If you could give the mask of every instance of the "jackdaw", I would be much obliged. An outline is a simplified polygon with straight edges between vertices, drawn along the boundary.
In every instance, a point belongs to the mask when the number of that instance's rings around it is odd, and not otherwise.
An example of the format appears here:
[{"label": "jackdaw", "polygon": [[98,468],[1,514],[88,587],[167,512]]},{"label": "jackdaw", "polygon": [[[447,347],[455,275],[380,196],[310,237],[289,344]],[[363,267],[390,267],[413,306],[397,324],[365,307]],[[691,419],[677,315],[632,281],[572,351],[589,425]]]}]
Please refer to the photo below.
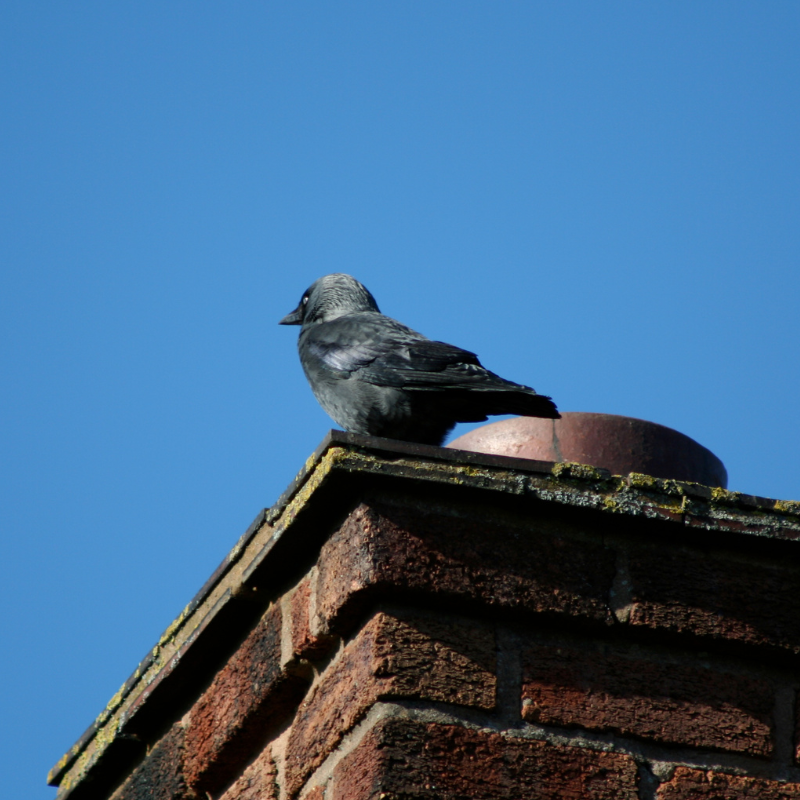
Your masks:
[{"label": "jackdaw", "polygon": [[481,366],[476,354],[442,342],[431,340],[381,313],[371,293],[350,275],[338,273],[321,277],[305,292],[297,308],[279,322],[285,325],[301,325],[298,346],[303,370],[320,405],[346,431],[439,446],[457,422],[484,422],[488,415],[509,414],[556,419],[560,416],[552,400],[529,387],[504,380]]}]

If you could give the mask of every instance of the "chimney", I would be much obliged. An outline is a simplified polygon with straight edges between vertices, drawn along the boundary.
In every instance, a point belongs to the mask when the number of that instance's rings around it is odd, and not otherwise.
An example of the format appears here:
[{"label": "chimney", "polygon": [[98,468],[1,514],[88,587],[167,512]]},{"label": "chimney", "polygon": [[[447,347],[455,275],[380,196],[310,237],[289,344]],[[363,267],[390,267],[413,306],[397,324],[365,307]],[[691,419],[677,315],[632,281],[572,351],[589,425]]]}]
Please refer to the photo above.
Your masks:
[{"label": "chimney", "polygon": [[756,797],[766,800],[800,798],[798,671],[800,667],[800,503],[771,500],[635,471],[621,477],[599,467],[439,448],[331,432],[277,504],[259,515],[228,556],[86,732],[49,774],[60,800],[296,800],[386,800],[531,798],[541,800],[684,800]]}]

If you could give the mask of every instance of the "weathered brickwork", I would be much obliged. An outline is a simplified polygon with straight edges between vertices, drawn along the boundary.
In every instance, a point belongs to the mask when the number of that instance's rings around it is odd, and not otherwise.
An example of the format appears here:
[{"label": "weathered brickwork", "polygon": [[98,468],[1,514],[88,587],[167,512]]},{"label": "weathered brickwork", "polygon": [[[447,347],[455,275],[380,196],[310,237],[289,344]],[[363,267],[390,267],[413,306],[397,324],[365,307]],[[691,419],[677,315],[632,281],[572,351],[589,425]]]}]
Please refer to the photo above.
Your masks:
[{"label": "weathered brickwork", "polygon": [[577,726],[590,730],[607,731],[666,743],[769,757],[774,751],[772,715],[775,703],[775,689],[768,680],[716,670],[691,658],[682,663],[637,657],[613,647],[577,648],[563,645],[536,646],[527,650],[523,657],[523,718],[546,725]]},{"label": "weathered brickwork", "polygon": [[220,800],[279,800],[280,792],[277,769],[271,748],[267,747],[244,771],[242,775],[225,792]]},{"label": "weathered brickwork", "polygon": [[334,774],[333,800],[366,800],[373,798],[413,800],[451,800],[471,798],[486,800],[521,798],[528,800],[637,800],[637,766],[629,756],[554,745],[539,741],[514,738],[483,730],[478,731],[455,725],[424,724],[404,719],[390,719],[376,726],[352,753],[340,762]]},{"label": "weathered brickwork", "polygon": [[629,552],[629,577],[632,602],[629,624],[668,631],[687,632],[705,637],[773,647],[800,655],[800,569],[798,565],[778,560],[771,564],[758,563],[741,556],[735,558],[725,553],[699,551],[685,547],[672,549],[650,546],[633,548]]},{"label": "weathered brickwork", "polygon": [[744,776],[678,767],[672,779],[660,786],[657,793],[657,800],[751,800],[800,800],[800,783],[787,783]]},{"label": "weathered brickwork", "polygon": [[324,546],[320,561],[318,611],[334,628],[360,594],[407,597],[423,592],[456,606],[478,602],[516,611],[556,613],[604,622],[609,617],[608,596],[615,573],[615,555],[598,539],[583,537],[570,525],[542,519],[517,528],[491,520],[424,512],[385,505],[358,507]]},{"label": "weathered brickwork", "polygon": [[292,656],[299,659],[314,659],[324,655],[335,645],[330,636],[320,635],[318,631],[312,630],[312,615],[311,602],[314,583],[311,577],[307,575],[287,598],[288,611],[290,619],[290,629]]},{"label": "weathered brickwork", "polygon": [[399,619],[381,612],[371,620],[335,661],[299,708],[292,727],[286,750],[286,785],[290,795],[298,790],[308,776],[331,752],[378,699],[407,698],[437,701],[491,710],[495,704],[496,685],[495,641],[491,632],[483,627],[421,618]]},{"label": "weathered brickwork", "polygon": [[287,674],[281,663],[282,616],[279,605],[274,603],[192,709],[186,735],[186,775],[190,788],[200,792],[216,792],[228,782],[231,774],[244,766],[270,726],[277,724],[301,697],[305,682],[299,677]]},{"label": "weathered brickwork", "polygon": [[184,777],[184,729],[177,723],[156,745],[119,791],[114,796],[114,800],[151,800],[155,798],[162,800],[188,800],[187,786]]}]

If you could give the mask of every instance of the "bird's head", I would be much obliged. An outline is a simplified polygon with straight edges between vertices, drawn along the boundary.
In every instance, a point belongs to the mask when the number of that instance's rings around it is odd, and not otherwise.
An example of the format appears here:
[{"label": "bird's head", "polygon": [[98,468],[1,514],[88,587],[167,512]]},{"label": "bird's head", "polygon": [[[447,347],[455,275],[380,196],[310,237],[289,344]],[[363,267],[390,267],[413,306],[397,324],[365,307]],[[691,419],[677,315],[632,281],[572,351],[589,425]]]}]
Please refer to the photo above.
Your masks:
[{"label": "bird's head", "polygon": [[312,284],[303,295],[297,308],[281,320],[278,324],[289,325],[305,325],[329,321],[343,315],[366,311],[379,311],[376,301],[369,291],[357,280],[347,274],[337,273],[324,276]]}]

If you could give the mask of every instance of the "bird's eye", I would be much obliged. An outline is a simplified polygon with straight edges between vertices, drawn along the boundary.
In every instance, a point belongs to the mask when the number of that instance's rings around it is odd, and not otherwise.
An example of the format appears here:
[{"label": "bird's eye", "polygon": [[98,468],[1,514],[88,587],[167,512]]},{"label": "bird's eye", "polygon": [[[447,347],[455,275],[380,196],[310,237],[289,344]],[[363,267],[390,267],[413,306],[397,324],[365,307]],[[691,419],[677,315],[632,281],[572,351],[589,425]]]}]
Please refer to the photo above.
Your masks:
[{"label": "bird's eye", "polygon": [[309,295],[304,295],[301,301],[301,303],[303,306],[307,305],[307,304],[309,300]]}]

